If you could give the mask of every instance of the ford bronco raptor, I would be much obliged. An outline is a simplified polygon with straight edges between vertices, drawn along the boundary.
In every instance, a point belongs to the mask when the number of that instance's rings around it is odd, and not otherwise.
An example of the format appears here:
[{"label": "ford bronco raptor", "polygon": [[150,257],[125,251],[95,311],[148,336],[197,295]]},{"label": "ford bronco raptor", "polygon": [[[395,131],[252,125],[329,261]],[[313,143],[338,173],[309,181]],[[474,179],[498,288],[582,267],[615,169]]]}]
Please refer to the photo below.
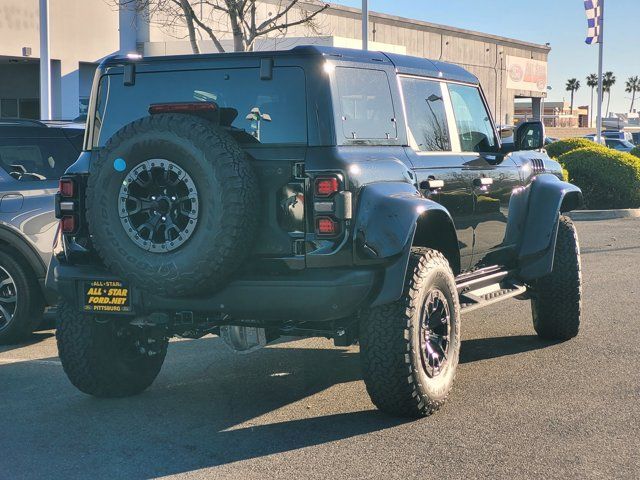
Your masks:
[{"label": "ford bronco raptor", "polygon": [[57,338],[62,366],[73,384],[83,392],[104,398],[137,394],[154,382],[165,357],[169,338],[218,334],[237,351],[250,351],[281,336],[328,337],[341,346],[360,344],[363,378],[374,405],[387,413],[412,417],[430,414],[443,404],[453,384],[461,343],[461,314],[509,298],[531,299],[534,329],[540,337],[565,340],[578,334],[581,311],[581,267],[576,229],[564,213],[582,205],[580,189],[562,180],[561,167],[543,151],[544,129],[539,121],[520,124],[511,144],[501,144],[477,78],[459,66],[417,58],[383,53],[305,46],[286,51],[131,59],[115,56],[102,62],[95,76],[83,153],[62,179],[57,200],[60,229],[47,281],[64,299],[59,308]]}]

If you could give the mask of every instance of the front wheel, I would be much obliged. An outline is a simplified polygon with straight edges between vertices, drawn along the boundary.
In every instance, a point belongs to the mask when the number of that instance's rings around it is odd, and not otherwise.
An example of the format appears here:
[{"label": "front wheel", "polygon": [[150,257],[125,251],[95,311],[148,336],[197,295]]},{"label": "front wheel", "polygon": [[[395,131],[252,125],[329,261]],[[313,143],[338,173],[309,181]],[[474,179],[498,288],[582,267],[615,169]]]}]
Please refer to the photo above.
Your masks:
[{"label": "front wheel", "polygon": [[98,397],[125,397],[140,393],[150,386],[160,372],[167,350],[168,340],[162,330],[145,328],[130,325],[125,319],[115,317],[100,320],[95,317],[82,314],[68,304],[61,304],[58,309],[58,320],[56,336],[60,359],[65,372],[73,385],[83,392]]},{"label": "front wheel", "polygon": [[581,304],[582,282],[580,254],[579,244],[576,229],[570,218],[561,216],[559,221],[553,268],[551,273],[535,282],[531,294],[532,298],[531,302],[534,329],[541,338],[556,340],[567,340],[576,336],[579,330],[581,315]]},{"label": "front wheel", "polygon": [[402,297],[394,303],[373,308],[362,317],[360,329],[361,356],[363,375],[367,390],[374,404],[381,410],[389,414],[406,417],[417,417],[429,415],[444,403],[452,387],[459,359],[460,343],[460,310],[454,276],[447,260],[439,251],[423,248],[414,248],[411,253]]}]

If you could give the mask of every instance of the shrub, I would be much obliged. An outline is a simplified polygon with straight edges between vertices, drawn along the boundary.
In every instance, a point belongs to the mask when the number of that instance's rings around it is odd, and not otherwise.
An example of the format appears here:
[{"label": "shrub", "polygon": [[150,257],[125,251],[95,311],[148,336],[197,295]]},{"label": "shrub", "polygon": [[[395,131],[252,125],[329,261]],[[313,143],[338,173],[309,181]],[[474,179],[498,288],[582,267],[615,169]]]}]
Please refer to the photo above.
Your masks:
[{"label": "shrub", "polygon": [[586,138],[570,138],[568,139],[560,140],[550,144],[545,147],[549,156],[553,158],[557,159],[564,154],[577,149],[588,147],[598,147],[598,144]]},{"label": "shrub", "polygon": [[583,190],[586,207],[590,209],[635,208],[640,207],[640,159],[632,155],[601,147],[596,145],[595,147],[580,148],[564,154],[558,160],[567,170],[572,182]]},{"label": "shrub", "polygon": [[640,158],[640,146],[633,148],[630,153],[635,156]]}]

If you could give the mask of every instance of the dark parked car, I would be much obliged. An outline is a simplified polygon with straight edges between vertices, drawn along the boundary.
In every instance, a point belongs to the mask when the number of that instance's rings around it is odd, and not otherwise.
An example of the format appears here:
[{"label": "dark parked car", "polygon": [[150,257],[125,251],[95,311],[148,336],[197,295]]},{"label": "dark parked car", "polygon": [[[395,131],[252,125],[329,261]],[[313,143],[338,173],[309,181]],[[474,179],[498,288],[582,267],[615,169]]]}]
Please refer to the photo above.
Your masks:
[{"label": "dark parked car", "polygon": [[629,152],[635,148],[634,144],[628,141],[615,138],[611,138],[605,137],[605,142],[606,146],[612,149],[617,150],[623,152]]},{"label": "dark parked car", "polygon": [[44,280],[52,249],[52,244],[58,224],[54,212],[54,196],[58,189],[59,176],[78,158],[84,133],[83,126],[66,122],[43,123],[38,121],[17,119],[0,119],[0,343],[13,343],[25,339],[41,322],[45,307],[57,303],[55,294],[44,289]]},{"label": "dark parked car", "polygon": [[57,337],[61,362],[72,383],[87,394],[108,397],[138,394],[152,383],[163,364],[170,336],[199,337],[215,332],[237,351],[249,351],[283,335],[332,337],[337,345],[360,344],[364,382],[374,403],[383,411],[406,416],[426,415],[441,407],[451,389],[460,354],[460,314],[512,297],[531,299],[534,329],[543,338],[566,340],[579,333],[582,284],[577,233],[566,213],[582,204],[581,190],[561,180],[561,167],[544,153],[544,127],[539,121],[519,124],[512,144],[501,145],[477,77],[458,66],[406,56],[332,48],[300,47],[287,51],[152,58],[136,61],[116,56],[100,64],[93,89],[83,154],[62,178],[57,207],[62,227],[46,281],[65,299],[59,309]]}]

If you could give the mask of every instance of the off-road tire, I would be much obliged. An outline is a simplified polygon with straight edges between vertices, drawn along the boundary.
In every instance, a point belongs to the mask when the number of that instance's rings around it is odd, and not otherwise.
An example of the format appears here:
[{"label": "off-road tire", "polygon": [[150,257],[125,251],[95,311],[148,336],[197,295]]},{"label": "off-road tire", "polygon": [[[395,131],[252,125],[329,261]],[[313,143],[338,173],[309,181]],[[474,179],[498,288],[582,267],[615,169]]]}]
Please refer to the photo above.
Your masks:
[{"label": "off-road tire", "polygon": [[98,397],[125,397],[139,394],[151,385],[159,373],[165,358],[168,342],[167,338],[154,336],[154,355],[143,354],[133,355],[129,352],[125,355],[119,346],[116,334],[117,323],[123,319],[116,318],[100,321],[89,315],[84,315],[68,304],[62,303],[58,308],[58,318],[56,336],[60,359],[64,370],[72,384],[84,393]]},{"label": "off-road tire", "polygon": [[[91,164],[86,196],[88,225],[96,250],[108,269],[121,279],[154,294],[176,297],[187,296],[220,288],[250,253],[257,226],[257,181],[245,153],[229,134],[211,122],[195,116],[180,114],[158,114],[142,118],[123,127],[108,141],[97,159]],[[119,191],[130,171],[142,162],[153,158],[169,160],[186,171],[194,182],[199,197],[198,222],[186,242],[175,250],[159,252],[144,251],[130,238],[121,223],[118,210]],[[122,171],[117,171],[115,160],[126,164]]]},{"label": "off-road tire", "polygon": [[531,294],[531,299],[533,326],[539,337],[554,340],[567,340],[576,336],[579,331],[581,316],[581,304],[582,280],[579,244],[576,229],[571,219],[562,215],[559,220],[553,268],[551,273],[535,282]]},{"label": "off-road tire", "polygon": [[16,257],[15,253],[0,249],[0,265],[12,277],[17,294],[15,312],[10,322],[0,327],[0,344],[14,344],[26,340],[39,325],[42,321],[45,305],[40,286],[32,269]]},{"label": "off-road tire", "polygon": [[[452,387],[459,358],[460,344],[460,309],[454,276],[447,260],[439,251],[423,248],[415,248],[411,251],[402,297],[394,303],[372,308],[362,316],[360,327],[360,343],[363,378],[372,402],[381,410],[392,415],[412,418],[426,416],[437,410],[444,404]],[[420,355],[419,327],[422,304],[430,291],[437,287],[446,297],[451,313],[451,326],[449,360],[440,374],[432,378],[427,375],[423,367]]]}]

